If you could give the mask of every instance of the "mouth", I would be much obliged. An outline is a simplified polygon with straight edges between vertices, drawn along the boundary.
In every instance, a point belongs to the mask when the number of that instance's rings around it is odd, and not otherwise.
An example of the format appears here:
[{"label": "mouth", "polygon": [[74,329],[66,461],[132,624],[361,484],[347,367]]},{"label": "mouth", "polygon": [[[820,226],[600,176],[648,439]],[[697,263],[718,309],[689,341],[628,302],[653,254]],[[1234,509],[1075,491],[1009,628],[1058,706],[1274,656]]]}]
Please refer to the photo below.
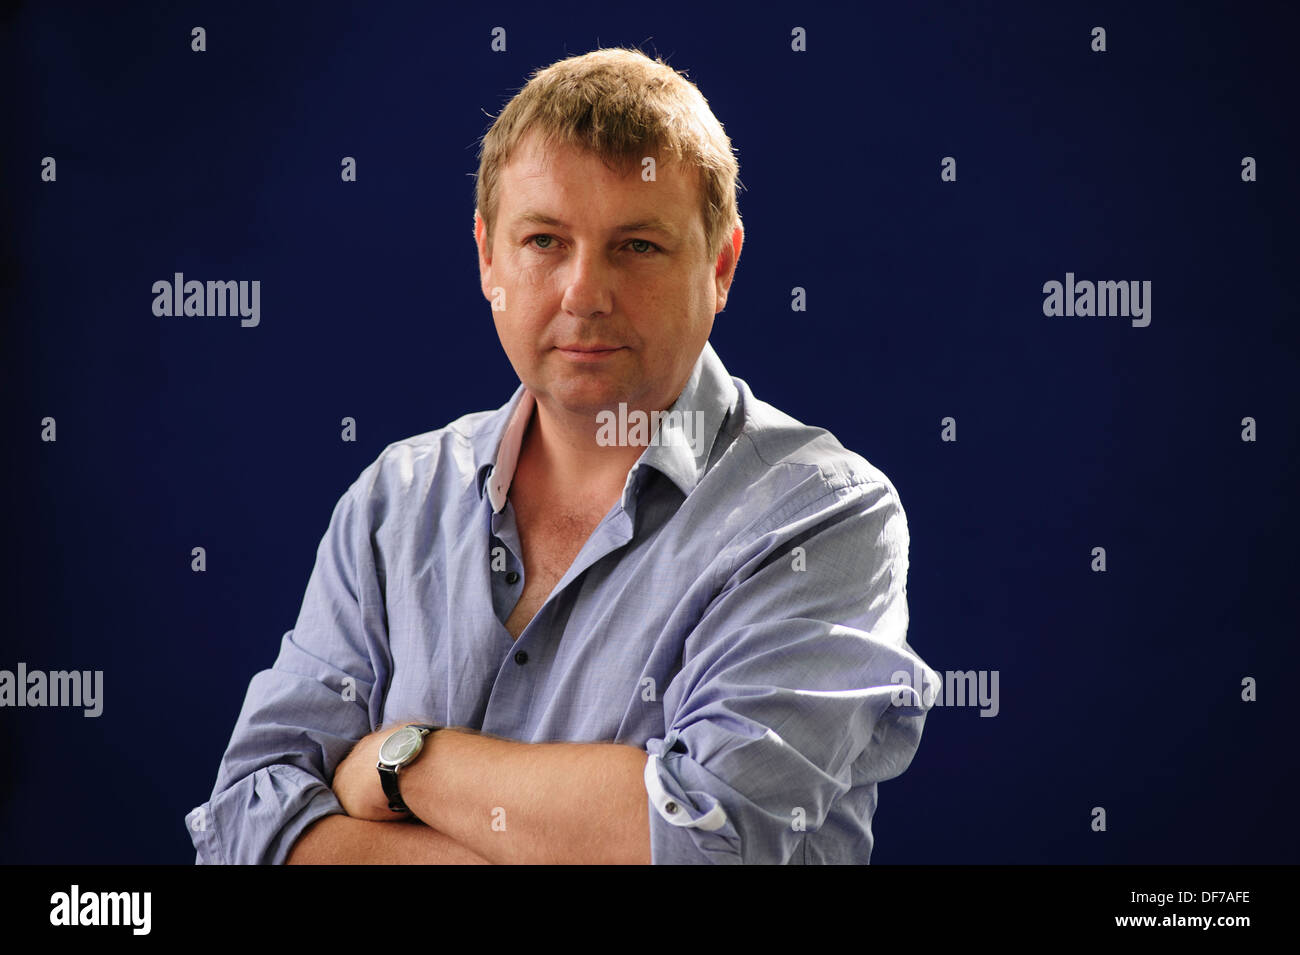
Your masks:
[{"label": "mouth", "polygon": [[570,359],[580,361],[595,361],[611,356],[622,350],[624,346],[606,345],[589,345],[575,344],[566,346],[556,346],[556,350]]}]

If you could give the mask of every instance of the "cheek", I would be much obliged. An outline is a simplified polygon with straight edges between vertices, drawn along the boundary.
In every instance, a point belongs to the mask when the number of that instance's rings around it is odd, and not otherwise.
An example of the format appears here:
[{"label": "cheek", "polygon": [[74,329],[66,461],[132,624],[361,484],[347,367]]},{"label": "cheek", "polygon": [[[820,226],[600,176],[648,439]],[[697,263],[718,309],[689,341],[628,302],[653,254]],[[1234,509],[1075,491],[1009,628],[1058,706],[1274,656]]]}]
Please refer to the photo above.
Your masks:
[{"label": "cheek", "polygon": [[673,304],[678,323],[683,326],[693,328],[710,313],[712,286],[710,279],[698,277],[698,273],[680,281],[672,293],[675,297]]},{"label": "cheek", "polygon": [[526,256],[515,254],[494,260],[494,270],[490,277],[490,284],[502,290],[505,308],[501,310],[494,310],[494,317],[500,330],[503,322],[518,333],[521,328],[553,310],[552,299],[559,295],[553,269]]},{"label": "cheek", "polygon": [[522,249],[512,249],[502,261],[504,266],[501,275],[505,280],[501,284],[508,284],[527,292],[536,292],[544,290],[554,281],[554,270],[546,259]]}]

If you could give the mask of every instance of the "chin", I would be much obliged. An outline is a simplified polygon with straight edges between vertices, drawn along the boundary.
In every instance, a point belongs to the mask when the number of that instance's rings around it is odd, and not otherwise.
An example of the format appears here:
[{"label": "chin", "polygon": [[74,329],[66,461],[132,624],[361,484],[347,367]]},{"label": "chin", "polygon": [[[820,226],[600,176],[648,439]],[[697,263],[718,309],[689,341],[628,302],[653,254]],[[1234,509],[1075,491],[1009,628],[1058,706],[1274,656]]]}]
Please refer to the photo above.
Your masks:
[{"label": "chin", "polygon": [[573,412],[589,412],[594,415],[598,411],[608,409],[617,409],[618,403],[627,401],[627,391],[610,385],[567,383],[547,390],[548,395],[563,407]]}]

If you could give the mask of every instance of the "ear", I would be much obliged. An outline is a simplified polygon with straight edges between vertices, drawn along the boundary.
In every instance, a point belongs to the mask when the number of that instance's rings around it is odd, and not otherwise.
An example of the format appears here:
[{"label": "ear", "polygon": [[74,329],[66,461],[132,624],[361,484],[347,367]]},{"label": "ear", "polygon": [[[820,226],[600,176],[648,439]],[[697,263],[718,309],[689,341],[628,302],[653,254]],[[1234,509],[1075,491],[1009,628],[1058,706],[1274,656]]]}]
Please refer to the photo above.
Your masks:
[{"label": "ear", "polygon": [[720,312],[724,309],[740,255],[744,237],[743,226],[738,223],[729,240],[724,243],[715,265],[715,276],[717,303],[715,313]]},{"label": "ear", "polygon": [[485,298],[490,302],[493,298],[490,290],[493,286],[491,279],[491,257],[492,251],[487,242],[485,222],[476,210],[475,214],[474,235],[478,257],[481,289]]}]

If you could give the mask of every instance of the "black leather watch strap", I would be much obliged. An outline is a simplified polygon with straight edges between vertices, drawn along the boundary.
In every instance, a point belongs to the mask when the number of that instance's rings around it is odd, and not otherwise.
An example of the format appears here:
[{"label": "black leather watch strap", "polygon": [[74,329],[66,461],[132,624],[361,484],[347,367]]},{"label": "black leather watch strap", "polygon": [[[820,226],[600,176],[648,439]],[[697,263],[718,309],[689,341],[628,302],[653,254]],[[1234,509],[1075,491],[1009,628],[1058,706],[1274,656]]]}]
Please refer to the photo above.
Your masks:
[{"label": "black leather watch strap", "polygon": [[[410,813],[401,795],[398,780],[399,770],[419,756],[418,751],[408,762],[395,767],[387,765],[381,762],[377,764],[381,785],[388,800],[390,810],[394,812]],[[406,728],[412,728],[425,731],[422,735],[426,740],[429,734],[440,727],[433,724],[409,724]]]},{"label": "black leather watch strap", "polygon": [[381,784],[389,802],[389,809],[394,812],[410,812],[401,796],[397,778],[397,770],[380,764],[379,769]]}]

